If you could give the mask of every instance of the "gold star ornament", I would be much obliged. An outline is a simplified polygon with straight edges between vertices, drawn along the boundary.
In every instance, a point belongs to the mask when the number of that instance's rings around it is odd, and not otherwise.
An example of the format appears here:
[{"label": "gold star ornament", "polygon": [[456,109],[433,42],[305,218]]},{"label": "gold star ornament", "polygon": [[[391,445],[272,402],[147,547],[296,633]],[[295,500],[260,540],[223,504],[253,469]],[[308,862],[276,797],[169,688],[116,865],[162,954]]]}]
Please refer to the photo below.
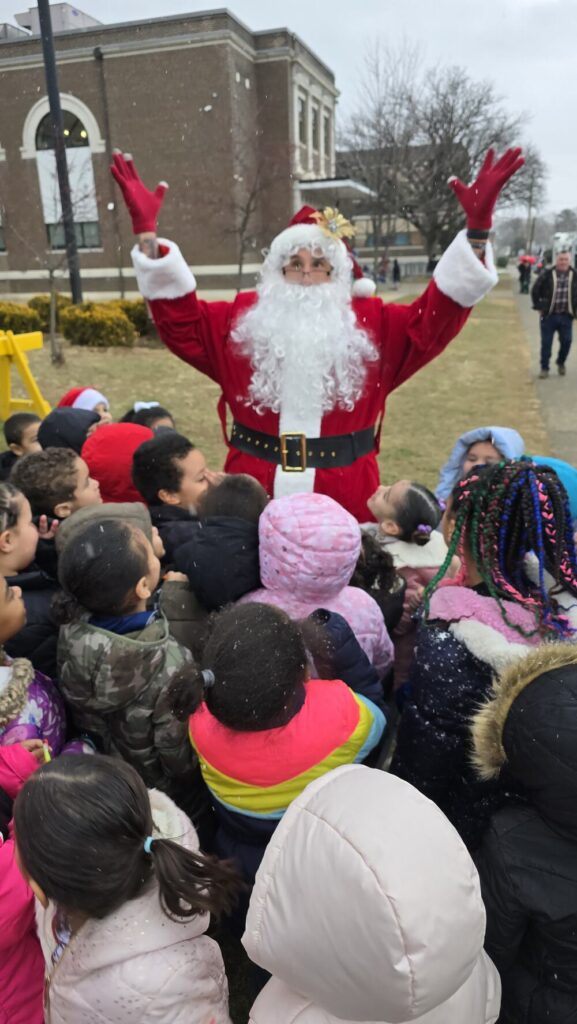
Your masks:
[{"label": "gold star ornament", "polygon": [[319,226],[326,235],[334,239],[353,238],[356,232],[353,225],[335,208],[328,207],[321,211],[316,211],[316,219]]}]

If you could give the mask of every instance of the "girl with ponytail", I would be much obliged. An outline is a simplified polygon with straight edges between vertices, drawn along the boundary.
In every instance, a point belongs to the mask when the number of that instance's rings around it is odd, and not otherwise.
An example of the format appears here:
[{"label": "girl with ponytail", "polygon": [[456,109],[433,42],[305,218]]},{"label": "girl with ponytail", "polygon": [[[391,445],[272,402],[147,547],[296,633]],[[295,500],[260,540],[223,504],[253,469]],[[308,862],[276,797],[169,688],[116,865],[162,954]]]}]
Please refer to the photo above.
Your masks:
[{"label": "girl with ponytail", "polygon": [[14,806],[15,834],[19,867],[38,899],[37,918],[47,974],[45,1017],[48,1024],[74,1020],[75,1024],[91,1024],[96,1019],[111,1024],[184,1024],[189,1022],[229,1024],[227,983],[219,946],[205,934],[211,913],[229,912],[235,900],[239,880],[233,867],[199,853],[197,834],[187,816],[162,792],[148,791],[135,769],[125,762],[101,755],[62,757],[38,770],[23,787]]},{"label": "girl with ponytail", "polygon": [[[480,783],[471,765],[470,718],[490,693],[494,680],[507,666],[544,642],[577,640],[577,563],[568,498],[555,470],[525,458],[476,467],[454,487],[442,524],[448,551],[442,565],[424,593],[425,620],[418,633],[414,659],[409,672],[392,771],[413,784],[441,807],[471,848],[477,848],[490,816],[507,798],[506,782]],[[462,563],[458,574],[450,580],[446,575],[456,554]]]}]

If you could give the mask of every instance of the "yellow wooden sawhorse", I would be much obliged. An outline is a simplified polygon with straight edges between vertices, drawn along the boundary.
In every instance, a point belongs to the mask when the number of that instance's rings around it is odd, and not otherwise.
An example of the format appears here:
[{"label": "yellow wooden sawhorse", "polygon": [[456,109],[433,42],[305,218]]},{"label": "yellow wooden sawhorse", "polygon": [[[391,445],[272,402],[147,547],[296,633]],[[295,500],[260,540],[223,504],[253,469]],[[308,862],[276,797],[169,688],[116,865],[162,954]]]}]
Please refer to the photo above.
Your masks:
[{"label": "yellow wooden sawhorse", "polygon": [[[43,345],[43,334],[39,331],[16,335],[10,331],[0,331],[0,420],[4,421],[15,412],[34,411],[43,419],[51,410],[49,403],[44,399],[30,368],[26,352],[41,349]],[[12,397],[11,371],[13,366],[18,372],[29,397],[20,399]]]}]

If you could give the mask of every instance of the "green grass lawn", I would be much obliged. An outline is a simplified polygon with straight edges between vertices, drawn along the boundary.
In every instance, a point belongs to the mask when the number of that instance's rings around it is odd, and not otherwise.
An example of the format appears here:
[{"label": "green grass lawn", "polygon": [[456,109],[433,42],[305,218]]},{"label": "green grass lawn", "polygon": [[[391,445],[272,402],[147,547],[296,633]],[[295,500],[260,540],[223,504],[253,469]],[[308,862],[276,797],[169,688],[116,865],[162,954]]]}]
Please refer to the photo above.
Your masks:
[{"label": "green grass lawn", "polygon": [[[390,397],[384,426],[380,462],[383,480],[390,482],[406,476],[432,486],[436,482],[438,469],[459,433],[479,425],[495,424],[514,427],[524,435],[528,452],[550,453],[534,387],[529,375],[529,351],[517,313],[511,283],[507,278],[475,309],[461,335],[449,346],[448,350]],[[157,400],[174,413],[179,429],[203,449],[211,466],[222,466],[225,450],[215,409],[219,391],[216,385],[160,347],[96,350],[65,346],[66,365],[57,369],[51,365],[47,348],[30,356],[30,364],[46,398],[53,405],[68,388],[88,384],[108,395],[114,416],[119,418],[135,400]],[[394,293],[385,293],[384,299],[396,299]]]}]

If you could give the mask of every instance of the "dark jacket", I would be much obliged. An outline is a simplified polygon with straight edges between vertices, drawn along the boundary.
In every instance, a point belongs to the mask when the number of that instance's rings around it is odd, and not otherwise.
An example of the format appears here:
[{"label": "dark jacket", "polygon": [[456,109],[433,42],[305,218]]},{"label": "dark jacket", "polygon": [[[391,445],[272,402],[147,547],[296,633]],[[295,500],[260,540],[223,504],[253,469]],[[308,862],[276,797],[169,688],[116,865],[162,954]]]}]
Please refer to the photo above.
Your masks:
[{"label": "dark jacket", "polygon": [[21,587],[27,617],[25,626],[13,637],[4,644],[5,651],[12,658],[28,658],[36,669],[53,680],[57,680],[57,655],[58,627],[52,613],[52,599],[59,588],[55,581],[34,566],[24,572],[6,578],[9,585]]},{"label": "dark jacket", "polygon": [[9,479],[11,472],[19,457],[13,452],[8,450],[0,453],[0,481],[5,481]]},{"label": "dark jacket", "polygon": [[162,504],[148,506],[152,523],[158,530],[165,548],[165,555],[162,561],[165,567],[174,567],[174,551],[189,540],[194,538],[198,524],[198,519],[197,515],[175,506]]},{"label": "dark jacket", "polygon": [[175,569],[187,575],[192,590],[206,611],[216,611],[261,586],[259,556],[258,524],[234,517],[216,516],[189,525],[190,540],[173,551],[173,561]]},{"label": "dark jacket", "polygon": [[[389,710],[385,702],[383,687],[379,675],[360,645],[350,626],[340,614],[321,608],[312,613],[309,618],[324,629],[328,633],[331,650],[330,663],[326,668],[332,678],[344,680],[351,689],[370,700],[388,715]],[[325,666],[316,663],[316,667],[325,678]]]},{"label": "dark jacket", "polygon": [[[535,282],[531,291],[532,300],[534,309],[538,310],[545,316],[550,314],[554,298],[557,276],[556,268],[549,268],[541,273]],[[577,313],[577,274],[572,266],[569,270],[570,279],[569,284],[569,313],[574,318]]]},{"label": "dark jacket", "polygon": [[100,418],[98,414],[94,412],[70,408],[56,408],[41,422],[38,433],[38,439],[43,449],[51,447],[73,449],[79,456],[87,437],[87,433],[90,427],[99,422]]},{"label": "dark jacket", "polygon": [[496,685],[493,698],[474,720],[473,729],[476,763],[484,778],[493,779],[505,770],[523,789],[526,801],[509,805],[494,815],[477,859],[487,916],[486,949],[500,972],[503,986],[501,1024],[566,1024],[577,1020],[577,648],[572,644],[545,645],[505,673]]},{"label": "dark jacket", "polygon": [[[510,662],[526,654],[532,641],[505,624],[496,601],[472,589],[454,586],[440,589],[432,596],[430,609],[431,621],[419,629],[398,731],[396,748],[390,770],[413,785],[437,804],[453,824],[470,849],[477,848],[491,816],[508,798],[508,789],[498,780],[480,781],[471,764],[470,720],[479,705],[489,694],[494,678]],[[531,613],[510,602],[502,602],[509,616],[527,631],[536,625]]]}]

